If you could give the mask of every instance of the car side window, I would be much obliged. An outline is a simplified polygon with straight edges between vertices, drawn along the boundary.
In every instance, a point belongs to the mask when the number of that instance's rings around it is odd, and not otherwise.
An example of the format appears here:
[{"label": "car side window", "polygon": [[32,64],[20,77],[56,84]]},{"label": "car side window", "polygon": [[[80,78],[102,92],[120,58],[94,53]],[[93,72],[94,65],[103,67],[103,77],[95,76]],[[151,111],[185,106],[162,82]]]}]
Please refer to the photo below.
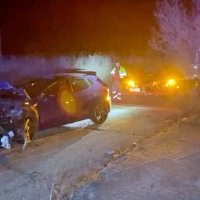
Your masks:
[{"label": "car side window", "polygon": [[92,80],[88,79],[87,80],[91,86],[92,84],[93,86],[94,82]]},{"label": "car side window", "polygon": [[22,88],[28,93],[28,95],[32,98],[36,97],[41,94],[41,92],[45,90],[45,88],[46,88],[50,85],[52,81],[49,79],[38,79],[36,80],[32,80],[23,84],[22,84],[17,87]]},{"label": "car side window", "polygon": [[70,81],[72,88],[73,92],[84,90],[90,87],[90,83],[86,80],[88,79],[75,78],[77,79],[70,79]]},{"label": "car side window", "polygon": [[59,82],[55,82],[53,83],[45,89],[42,93],[46,95],[44,96],[52,96],[56,95],[60,92],[65,91],[63,90],[68,91],[70,91],[70,86],[68,82],[64,81],[57,81]]}]

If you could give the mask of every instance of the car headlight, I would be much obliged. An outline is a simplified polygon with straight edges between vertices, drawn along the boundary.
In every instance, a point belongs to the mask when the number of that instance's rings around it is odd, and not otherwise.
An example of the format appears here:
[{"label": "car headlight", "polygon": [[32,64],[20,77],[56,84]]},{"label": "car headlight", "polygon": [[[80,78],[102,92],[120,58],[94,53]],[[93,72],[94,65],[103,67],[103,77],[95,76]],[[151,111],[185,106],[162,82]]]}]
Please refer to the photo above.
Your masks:
[{"label": "car headlight", "polygon": [[135,82],[133,80],[129,80],[128,82],[128,86],[131,87],[135,87]]},{"label": "car headlight", "polygon": [[176,83],[177,82],[173,79],[169,79],[165,85],[166,87],[170,86],[174,86]]}]

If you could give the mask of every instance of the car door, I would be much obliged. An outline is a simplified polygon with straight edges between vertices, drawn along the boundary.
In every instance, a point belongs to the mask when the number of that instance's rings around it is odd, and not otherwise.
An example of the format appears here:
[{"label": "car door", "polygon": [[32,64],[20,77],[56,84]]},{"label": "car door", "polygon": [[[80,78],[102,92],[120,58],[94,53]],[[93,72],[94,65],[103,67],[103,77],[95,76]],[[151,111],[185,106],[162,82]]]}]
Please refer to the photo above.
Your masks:
[{"label": "car door", "polygon": [[66,81],[56,81],[54,82],[50,85],[42,92],[40,97],[37,100],[37,108],[39,113],[40,123],[39,129],[45,129],[65,124],[69,122],[70,122],[70,117],[66,117],[69,115],[69,106],[71,106],[70,101],[71,103],[71,89],[68,81],[64,80]]},{"label": "car door", "polygon": [[82,77],[84,78],[76,78],[74,77],[69,79],[72,88],[73,94],[73,96],[75,100],[76,104],[76,112],[75,114],[77,118],[81,118],[85,116],[85,114],[87,114],[89,102],[93,99],[95,94],[93,92],[91,89],[91,83],[87,80],[89,79]]}]

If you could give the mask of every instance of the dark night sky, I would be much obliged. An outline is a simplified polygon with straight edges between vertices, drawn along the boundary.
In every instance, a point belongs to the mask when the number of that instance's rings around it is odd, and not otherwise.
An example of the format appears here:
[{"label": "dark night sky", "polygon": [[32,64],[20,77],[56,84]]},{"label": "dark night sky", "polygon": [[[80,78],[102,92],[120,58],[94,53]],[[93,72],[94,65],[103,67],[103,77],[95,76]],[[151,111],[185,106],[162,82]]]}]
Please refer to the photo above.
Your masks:
[{"label": "dark night sky", "polygon": [[80,54],[81,52],[90,53],[100,52],[101,53],[109,53],[126,54],[145,55],[148,45],[147,41],[150,36],[150,30],[154,23],[153,12],[155,8],[155,0],[1,0],[1,26],[2,52],[4,55],[17,54],[21,55],[26,54],[44,54],[48,55],[67,54]]}]

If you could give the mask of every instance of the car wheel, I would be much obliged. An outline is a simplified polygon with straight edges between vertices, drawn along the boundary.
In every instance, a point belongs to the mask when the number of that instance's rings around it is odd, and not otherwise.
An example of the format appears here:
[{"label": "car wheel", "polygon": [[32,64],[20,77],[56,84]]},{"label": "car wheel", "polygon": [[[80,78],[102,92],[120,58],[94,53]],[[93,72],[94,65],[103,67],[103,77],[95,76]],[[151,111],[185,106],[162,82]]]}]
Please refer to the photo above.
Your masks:
[{"label": "car wheel", "polygon": [[109,109],[107,104],[103,102],[102,102],[95,104],[92,109],[91,112],[91,119],[94,123],[99,124],[100,124],[106,121],[106,120],[108,116]]}]

